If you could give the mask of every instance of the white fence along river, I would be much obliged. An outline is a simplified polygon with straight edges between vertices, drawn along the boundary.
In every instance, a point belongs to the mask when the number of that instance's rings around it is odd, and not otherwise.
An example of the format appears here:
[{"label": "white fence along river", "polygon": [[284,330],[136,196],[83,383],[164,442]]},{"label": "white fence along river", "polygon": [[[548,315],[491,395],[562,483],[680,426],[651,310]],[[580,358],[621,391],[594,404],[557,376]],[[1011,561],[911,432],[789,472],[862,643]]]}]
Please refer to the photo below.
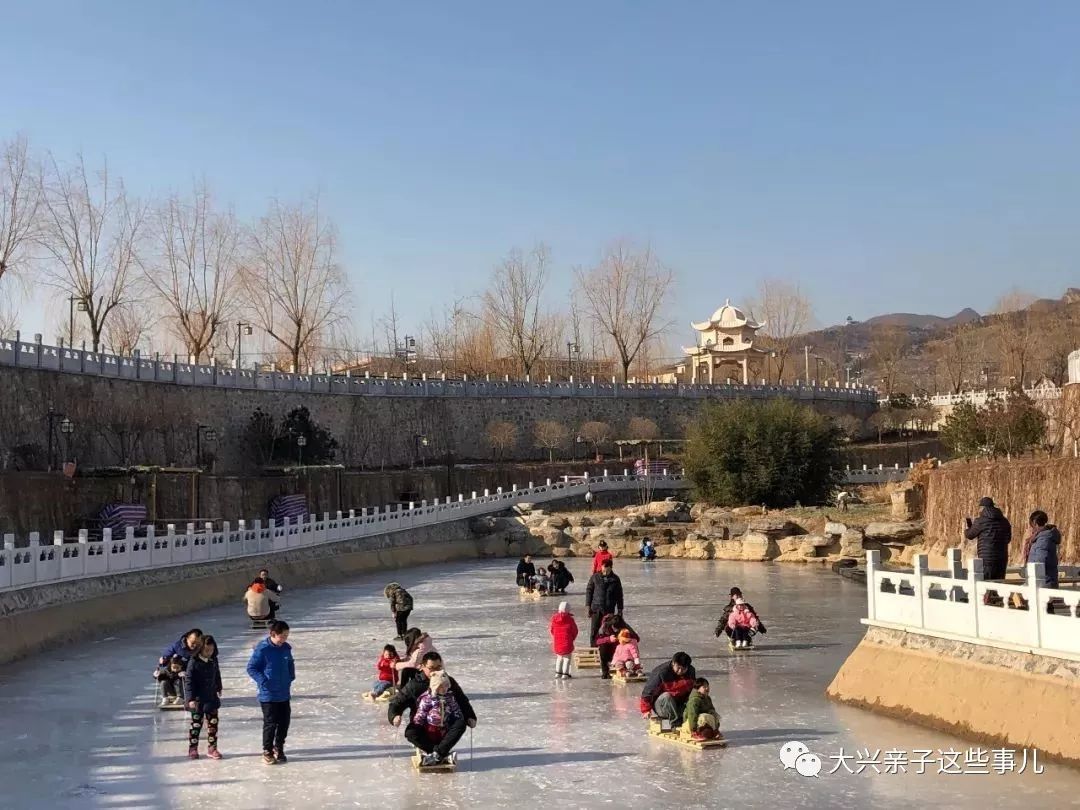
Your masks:
[{"label": "white fence along river", "polygon": [[[1080,589],[1048,588],[1043,586],[1043,564],[1031,564],[1021,570],[1022,582],[984,581],[981,559],[969,559],[963,567],[959,548],[948,552],[948,571],[929,571],[925,554],[915,555],[911,572],[882,568],[879,551],[868,551],[866,564],[868,615],[865,624],[947,639],[1080,661]],[[1060,574],[1075,573],[1075,569],[1064,566]]]},{"label": "white fence along river", "polygon": [[146,526],[144,535],[129,528],[123,537],[115,537],[106,529],[101,540],[90,540],[83,529],[75,543],[64,543],[64,532],[55,531],[51,542],[42,543],[39,533],[30,533],[28,546],[16,548],[14,535],[6,533],[0,556],[0,592],[60,581],[108,575],[124,572],[259,555],[385,534],[405,529],[459,520],[503,511],[519,503],[542,503],[575,496],[583,498],[586,491],[680,489],[688,486],[681,475],[634,476],[625,474],[556,482],[548,481],[543,485],[488,492],[413,504],[408,509],[374,508],[310,516],[307,520],[280,525],[271,520],[238,521],[234,527],[226,521],[218,531],[210,523],[197,530],[195,523],[188,523],[179,533],[171,523],[164,534],[156,534],[153,526]]}]

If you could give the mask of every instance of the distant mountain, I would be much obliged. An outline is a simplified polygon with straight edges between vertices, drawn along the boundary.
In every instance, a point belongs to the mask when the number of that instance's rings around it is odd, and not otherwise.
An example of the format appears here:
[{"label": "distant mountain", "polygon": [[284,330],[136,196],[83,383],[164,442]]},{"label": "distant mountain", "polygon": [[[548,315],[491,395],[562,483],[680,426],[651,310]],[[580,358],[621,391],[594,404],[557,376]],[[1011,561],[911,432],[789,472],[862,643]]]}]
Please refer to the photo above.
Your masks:
[{"label": "distant mountain", "polygon": [[910,330],[934,330],[953,327],[979,321],[981,316],[974,309],[966,308],[951,317],[905,313],[893,313],[873,317],[861,323],[868,327],[899,327]]}]

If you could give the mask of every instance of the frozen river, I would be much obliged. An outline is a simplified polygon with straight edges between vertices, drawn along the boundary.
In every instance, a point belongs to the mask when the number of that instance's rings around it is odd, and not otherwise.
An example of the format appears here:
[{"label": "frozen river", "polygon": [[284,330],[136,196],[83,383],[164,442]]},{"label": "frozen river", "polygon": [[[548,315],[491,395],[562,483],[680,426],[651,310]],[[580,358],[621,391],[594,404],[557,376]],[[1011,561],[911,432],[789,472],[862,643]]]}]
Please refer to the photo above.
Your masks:
[{"label": "frozen river", "polygon": [[[698,807],[1062,807],[1080,803],[1080,772],[1049,764],[1037,775],[1029,758],[1025,773],[1001,773],[938,775],[940,750],[968,753],[971,743],[827,702],[823,690],[862,634],[865,590],[818,568],[750,563],[663,561],[644,569],[638,562],[615,561],[626,591],[626,618],[642,635],[641,651],[649,668],[682,648],[711,683],[729,748],[699,753],[648,737],[637,709],[638,689],[600,680],[596,670],[576,672],[573,681],[555,683],[547,623],[558,601],[521,602],[513,582],[515,560],[428,566],[310,590],[287,591],[283,617],[290,621],[297,669],[288,765],[268,767],[261,763],[261,714],[243,666],[258,635],[247,630],[240,603],[124,630],[5,668],[0,681],[0,808],[212,808],[216,810],[363,807],[693,808]],[[414,773],[401,731],[386,724],[385,709],[358,700],[373,678],[375,657],[395,632],[381,588],[391,578],[402,582],[417,599],[411,624],[430,632],[448,667],[474,702],[480,725],[458,748],[462,762],[454,775]],[[150,674],[160,650],[192,625],[218,636],[225,690],[220,736],[223,761],[187,760],[186,715],[156,710]],[[712,634],[729,586],[738,584],[770,628],[756,652],[734,656]],[[819,778],[806,778],[780,766],[778,749],[789,740],[799,740],[823,759]],[[577,581],[568,595],[585,637],[588,631],[582,603],[588,561],[570,560]],[[934,752],[922,775],[910,760],[906,773],[884,773],[888,749],[915,760],[918,749]],[[834,773],[840,754],[878,751],[877,772],[850,759]]]}]

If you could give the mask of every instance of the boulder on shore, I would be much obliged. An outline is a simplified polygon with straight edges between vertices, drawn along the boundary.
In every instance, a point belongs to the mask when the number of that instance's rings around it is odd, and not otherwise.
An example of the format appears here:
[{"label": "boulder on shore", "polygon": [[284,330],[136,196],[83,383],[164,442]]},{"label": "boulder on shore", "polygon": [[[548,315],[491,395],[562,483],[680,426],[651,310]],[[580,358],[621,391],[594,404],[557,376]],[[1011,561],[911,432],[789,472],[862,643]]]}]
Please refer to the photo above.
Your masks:
[{"label": "boulder on shore", "polygon": [[866,539],[879,542],[906,543],[923,535],[925,524],[921,521],[909,521],[905,522],[881,522],[869,523],[864,532]]}]

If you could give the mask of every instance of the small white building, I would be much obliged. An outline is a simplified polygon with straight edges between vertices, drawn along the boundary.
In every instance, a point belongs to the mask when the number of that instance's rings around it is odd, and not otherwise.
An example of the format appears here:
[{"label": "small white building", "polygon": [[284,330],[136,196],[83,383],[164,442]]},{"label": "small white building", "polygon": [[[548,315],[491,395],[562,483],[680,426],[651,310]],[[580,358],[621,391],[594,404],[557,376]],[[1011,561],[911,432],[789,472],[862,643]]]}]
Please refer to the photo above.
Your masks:
[{"label": "small white building", "polygon": [[740,376],[743,384],[749,384],[751,361],[760,359],[768,353],[754,346],[757,331],[764,326],[733,305],[728,300],[705,322],[690,324],[697,333],[697,346],[683,349],[687,356],[686,365],[690,367],[690,383],[723,381],[731,375],[716,372],[723,367],[734,365],[741,371]]}]

